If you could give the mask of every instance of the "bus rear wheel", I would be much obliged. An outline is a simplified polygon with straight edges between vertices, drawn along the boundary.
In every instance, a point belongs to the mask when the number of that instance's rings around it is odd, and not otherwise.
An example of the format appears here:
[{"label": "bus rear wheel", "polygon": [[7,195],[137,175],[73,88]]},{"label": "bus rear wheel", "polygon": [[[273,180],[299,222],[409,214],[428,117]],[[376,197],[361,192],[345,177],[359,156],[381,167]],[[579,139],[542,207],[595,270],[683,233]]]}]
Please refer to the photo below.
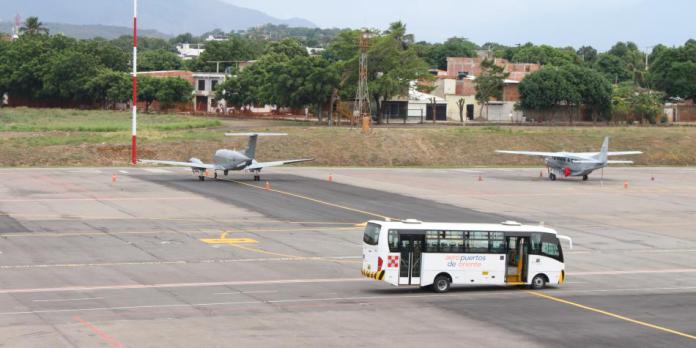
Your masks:
[{"label": "bus rear wheel", "polygon": [[435,293],[444,293],[450,290],[451,284],[451,282],[448,276],[444,275],[438,275],[434,280],[432,287]]},{"label": "bus rear wheel", "polygon": [[535,290],[539,290],[543,289],[546,285],[546,279],[543,275],[539,274],[533,278],[531,283],[530,285],[531,289]]}]

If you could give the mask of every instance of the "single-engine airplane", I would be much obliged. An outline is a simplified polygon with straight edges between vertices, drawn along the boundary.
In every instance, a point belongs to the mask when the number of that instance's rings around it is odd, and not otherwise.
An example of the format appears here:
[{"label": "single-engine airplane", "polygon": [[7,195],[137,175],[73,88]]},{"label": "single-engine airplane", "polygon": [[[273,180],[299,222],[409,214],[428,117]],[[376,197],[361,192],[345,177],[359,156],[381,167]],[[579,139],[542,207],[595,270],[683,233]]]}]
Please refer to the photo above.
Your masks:
[{"label": "single-engine airplane", "polygon": [[521,155],[544,157],[544,160],[549,173],[549,179],[554,182],[557,178],[557,174],[565,177],[576,176],[582,176],[584,182],[588,179],[589,174],[598,169],[601,169],[610,164],[633,164],[633,161],[626,161],[608,160],[609,156],[637,155],[643,153],[640,151],[634,151],[612,152],[608,152],[609,141],[609,137],[605,137],[600,152],[596,153],[551,152],[513,151],[506,151],[496,150],[497,153]]},{"label": "single-engine airplane", "polygon": [[254,173],[254,181],[261,181],[260,173],[263,168],[281,166],[289,164],[311,161],[314,159],[300,159],[266,162],[258,162],[255,158],[255,154],[258,137],[263,136],[285,136],[288,134],[282,133],[226,133],[225,136],[245,136],[249,137],[248,147],[242,151],[223,149],[217,150],[214,156],[214,164],[209,164],[203,163],[199,158],[192,158],[187,162],[152,160],[140,160],[139,163],[152,164],[158,164],[185,167],[190,167],[194,175],[197,175],[200,181],[204,181],[208,170],[212,170],[214,174],[214,178],[218,178],[218,171],[222,171],[225,176],[229,175],[229,171],[236,171],[247,170]]}]

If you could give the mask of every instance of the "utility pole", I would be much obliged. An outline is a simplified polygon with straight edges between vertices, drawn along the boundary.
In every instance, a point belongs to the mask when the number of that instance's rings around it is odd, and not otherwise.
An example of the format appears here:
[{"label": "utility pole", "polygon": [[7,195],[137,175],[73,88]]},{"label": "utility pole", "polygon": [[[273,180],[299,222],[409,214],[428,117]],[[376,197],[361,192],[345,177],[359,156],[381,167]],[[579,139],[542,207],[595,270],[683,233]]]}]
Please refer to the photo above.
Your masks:
[{"label": "utility pole", "polygon": [[137,8],[138,10],[137,0],[133,0],[133,15],[134,13],[133,22],[133,64],[132,81],[133,85],[132,106],[132,138],[131,165],[137,165],[137,139],[136,141],[137,133],[137,88],[138,86],[137,69]]},{"label": "utility pole", "polygon": [[359,61],[359,78],[353,113],[353,126],[360,120],[362,123],[362,129],[363,133],[369,132],[371,117],[371,112],[368,87],[368,78],[367,53],[369,46],[370,32],[366,29],[360,36],[358,46],[360,54]]}]

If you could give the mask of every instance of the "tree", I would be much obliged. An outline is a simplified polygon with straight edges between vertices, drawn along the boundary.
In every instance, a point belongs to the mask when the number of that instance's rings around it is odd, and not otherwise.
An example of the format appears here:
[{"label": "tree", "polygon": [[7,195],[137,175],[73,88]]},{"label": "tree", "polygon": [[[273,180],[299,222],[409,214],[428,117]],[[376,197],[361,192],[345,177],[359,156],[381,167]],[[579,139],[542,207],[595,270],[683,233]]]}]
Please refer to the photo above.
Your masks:
[{"label": "tree", "polygon": [[563,66],[561,70],[567,73],[566,77],[571,86],[574,86],[580,98],[579,103],[585,106],[589,111],[594,123],[601,116],[608,120],[610,115],[612,91],[611,83],[600,73],[587,67],[572,65]]},{"label": "tree", "polygon": [[189,82],[181,78],[175,78],[160,78],[159,89],[156,94],[156,99],[160,104],[162,109],[167,109],[172,107],[176,104],[190,101],[192,97],[193,87]]},{"label": "tree", "polygon": [[615,83],[631,80],[632,76],[631,72],[626,66],[624,62],[618,57],[613,55],[607,54],[600,54],[595,64],[595,69],[603,74],[606,78]]},{"label": "tree", "polygon": [[476,77],[475,84],[476,93],[475,97],[481,106],[481,116],[483,113],[483,107],[488,105],[488,103],[491,98],[502,99],[504,85],[504,81],[510,74],[505,72],[503,67],[496,64],[494,60],[484,59],[481,64],[481,72],[480,76]]},{"label": "tree", "polygon": [[448,38],[443,44],[434,44],[430,50],[428,60],[431,64],[439,69],[447,70],[447,57],[476,57],[476,44],[464,38],[456,37]]},{"label": "tree", "polygon": [[151,105],[157,98],[157,94],[160,88],[162,79],[153,77],[143,77],[139,78],[138,85],[138,99],[145,103],[145,113],[148,113]]},{"label": "tree", "polygon": [[577,64],[581,62],[574,49],[570,48],[556,48],[546,45],[536,46],[530,43],[525,45],[518,48],[512,58],[512,62],[523,63],[535,63],[543,65],[549,65],[560,66],[568,64]]},{"label": "tree", "polygon": [[131,51],[126,52],[122,50],[117,46],[108,41],[101,39],[94,39],[92,40],[82,40],[77,43],[77,50],[85,54],[93,55],[98,61],[99,65],[115,71],[128,72],[130,67],[129,62],[131,58]]},{"label": "tree", "polygon": [[103,109],[118,103],[126,102],[131,98],[132,90],[132,86],[131,81],[127,73],[113,71],[109,69],[102,68],[98,72],[92,79],[87,82],[86,89],[91,99],[100,104]]},{"label": "tree", "polygon": [[214,61],[226,61],[219,66],[224,70],[229,67],[236,67],[235,61],[240,61],[253,60],[259,57],[263,51],[263,46],[258,42],[245,38],[237,36],[231,36],[227,41],[215,41],[207,42],[205,46],[205,51],[197,58],[191,61],[191,68],[196,71],[211,72],[216,72],[218,66]]},{"label": "tree", "polygon": [[597,50],[595,49],[591,46],[582,46],[577,50],[577,54],[585,65],[591,65],[597,60],[598,54]]},{"label": "tree", "polygon": [[[369,76],[368,87],[377,110],[377,124],[383,124],[384,102],[398,95],[407,95],[412,81],[430,77],[425,61],[420,58],[411,47],[404,48],[397,32],[384,33],[371,41],[372,44],[368,52],[368,65]],[[354,69],[357,73],[357,65]]]},{"label": "tree", "polygon": [[163,50],[151,50],[143,52],[139,56],[138,65],[139,71],[155,71],[178,70],[183,68],[183,60],[175,53]]},{"label": "tree", "polygon": [[49,30],[44,27],[43,23],[39,21],[38,17],[28,17],[23,25],[20,29],[20,33],[24,35],[32,36],[41,35],[49,35]]},{"label": "tree", "polygon": [[299,41],[291,38],[287,38],[280,41],[273,42],[269,44],[264,53],[265,55],[272,54],[278,54],[283,55],[289,58],[292,58],[300,56],[308,56],[307,50],[303,47]]},{"label": "tree", "polygon": [[696,41],[690,39],[684,46],[676,48],[669,48],[663,47],[658,51],[654,51],[655,56],[651,65],[649,79],[651,85],[666,92],[668,96],[696,100]]},{"label": "tree", "polygon": [[463,126],[465,124],[464,117],[464,111],[466,104],[466,100],[463,98],[459,98],[461,99],[457,100],[457,106],[459,111],[460,121]]},{"label": "tree", "polygon": [[574,86],[569,82],[568,73],[557,67],[548,66],[529,75],[519,84],[520,98],[520,107],[525,110],[537,111],[543,113],[549,110],[554,106],[563,104],[568,105],[574,105],[578,103],[581,98]]},{"label": "tree", "polygon": [[610,80],[616,82],[620,82],[632,80],[639,84],[643,83],[645,78],[644,73],[645,70],[644,55],[638,48],[636,44],[631,42],[617,42],[607,53],[599,55],[595,65],[595,68],[604,74]]},{"label": "tree", "polygon": [[99,66],[97,60],[94,56],[71,50],[65,50],[52,55],[46,63],[46,67],[43,74],[43,96],[52,99],[72,100],[81,102],[90,100],[88,91],[86,88],[87,82],[96,75]]}]

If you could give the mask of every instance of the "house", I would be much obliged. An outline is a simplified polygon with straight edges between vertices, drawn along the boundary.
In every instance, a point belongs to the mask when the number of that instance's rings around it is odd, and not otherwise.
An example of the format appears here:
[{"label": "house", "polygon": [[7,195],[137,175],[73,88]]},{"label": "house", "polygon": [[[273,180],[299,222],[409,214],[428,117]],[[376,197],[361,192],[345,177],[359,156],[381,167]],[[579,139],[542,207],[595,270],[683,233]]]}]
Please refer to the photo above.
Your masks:
[{"label": "house", "polygon": [[193,98],[190,105],[181,105],[176,108],[182,111],[205,112],[215,112],[220,108],[224,108],[224,101],[217,101],[215,94],[215,89],[217,85],[225,81],[227,75],[220,73],[208,73],[200,72],[180,71],[176,70],[174,71],[164,71],[142,72],[138,75],[158,78],[175,77],[181,78],[189,82],[194,87]]},{"label": "house", "polygon": [[459,121],[459,100],[464,99],[464,107],[463,112],[466,119],[471,120],[477,119],[502,122],[519,122],[524,120],[522,113],[514,109],[514,105],[520,100],[518,85],[528,74],[540,70],[540,64],[512,63],[504,59],[497,58],[494,60],[497,65],[503,67],[505,72],[509,74],[508,78],[504,80],[503,94],[501,100],[492,100],[482,109],[475,97],[476,93],[475,81],[482,71],[481,64],[484,58],[480,57],[447,57],[447,72],[446,76],[438,75],[435,89],[432,93],[446,100],[447,108],[447,119]]},{"label": "house", "polygon": [[177,45],[176,48],[179,55],[183,60],[190,60],[199,57],[205,50],[203,44],[195,44],[183,43]]},{"label": "house", "polygon": [[[432,94],[419,91],[417,81],[411,81],[408,96],[403,96],[395,97],[387,101],[383,102],[384,114],[384,120],[391,123],[394,119],[398,119],[402,122],[410,122],[433,121],[433,112],[437,121],[447,121],[447,104],[445,99]],[[435,105],[433,108],[433,101]]]}]

